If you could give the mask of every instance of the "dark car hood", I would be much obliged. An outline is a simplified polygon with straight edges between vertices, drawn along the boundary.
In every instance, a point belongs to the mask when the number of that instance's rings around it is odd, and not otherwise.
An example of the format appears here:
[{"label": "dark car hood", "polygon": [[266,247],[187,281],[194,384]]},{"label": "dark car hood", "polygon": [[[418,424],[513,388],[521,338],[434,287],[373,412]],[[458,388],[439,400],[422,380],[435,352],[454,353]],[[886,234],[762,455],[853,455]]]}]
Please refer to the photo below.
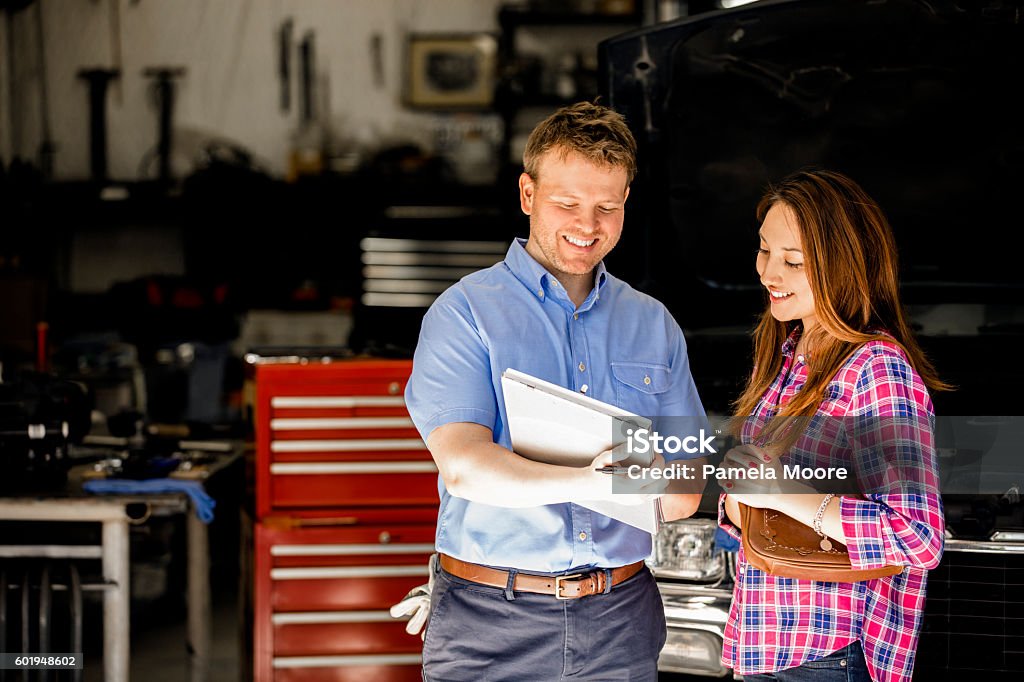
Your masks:
[{"label": "dark car hood", "polygon": [[[640,143],[642,168],[636,187],[646,198],[629,206],[649,237],[643,253],[673,288],[680,281],[680,264],[707,288],[733,290],[753,287],[754,207],[766,184],[808,164],[844,171],[862,184],[884,207],[897,233],[910,302],[1019,300],[1022,292],[1020,192],[1024,187],[1024,109],[1017,103],[1024,62],[1024,21],[1019,2],[923,2],[912,0],[799,0],[755,3],[737,10],[709,13],[615,37],[601,44],[602,86],[610,106],[625,114]],[[677,307],[708,319],[716,312],[691,301]]]},{"label": "dark car hood", "polygon": [[611,106],[625,115],[638,140],[640,171],[630,196],[625,238],[612,257],[617,272],[666,303],[691,338],[691,362],[711,409],[723,409],[749,367],[749,339],[743,335],[766,303],[754,271],[757,200],[768,184],[803,166],[816,165],[848,173],[879,201],[891,221],[899,244],[904,298],[918,318],[923,342],[944,376],[963,390],[944,396],[946,414],[1024,414],[1021,386],[1024,376],[1017,357],[1024,328],[1024,233],[1020,198],[1024,191],[1024,112],[1017,100],[1024,71],[1024,16],[1020,2],[924,2],[913,0],[768,0],[732,10],[704,14],[610,38],[599,46],[602,94]]}]

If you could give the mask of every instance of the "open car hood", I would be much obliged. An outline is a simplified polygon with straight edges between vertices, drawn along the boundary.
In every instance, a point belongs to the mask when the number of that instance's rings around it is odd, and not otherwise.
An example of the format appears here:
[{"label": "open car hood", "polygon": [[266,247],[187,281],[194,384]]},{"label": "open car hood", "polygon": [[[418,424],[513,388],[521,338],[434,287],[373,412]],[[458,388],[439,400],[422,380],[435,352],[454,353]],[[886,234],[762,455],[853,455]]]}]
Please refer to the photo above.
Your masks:
[{"label": "open car hood", "polygon": [[764,305],[753,267],[756,245],[755,205],[768,183],[809,164],[846,172],[879,201],[894,226],[900,249],[905,300],[909,303],[1019,304],[1024,294],[1020,197],[1024,188],[1024,110],[1017,102],[1024,62],[1024,13],[1019,2],[884,0],[769,0],[733,10],[709,13],[624,34],[600,44],[601,88],[608,104],[625,115],[639,142],[641,168],[627,212],[627,244],[615,263],[631,279],[666,302],[684,328],[745,322]]}]

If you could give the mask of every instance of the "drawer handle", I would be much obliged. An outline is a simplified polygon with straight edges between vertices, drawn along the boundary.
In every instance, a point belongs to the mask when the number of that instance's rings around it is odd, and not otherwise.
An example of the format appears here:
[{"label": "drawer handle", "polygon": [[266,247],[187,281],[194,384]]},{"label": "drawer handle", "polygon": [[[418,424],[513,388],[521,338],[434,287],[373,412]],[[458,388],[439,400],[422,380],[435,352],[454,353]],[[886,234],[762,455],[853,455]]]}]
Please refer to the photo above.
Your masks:
[{"label": "drawer handle", "polygon": [[273,668],[293,668],[338,667],[381,665],[422,665],[422,658],[420,654],[390,654],[388,655],[314,656],[274,657],[273,662]]},{"label": "drawer handle", "polygon": [[288,530],[287,529],[317,527],[350,526],[357,524],[359,520],[356,516],[328,517],[302,518],[275,516],[269,516],[264,518],[263,525],[268,528]]},{"label": "drawer handle", "polygon": [[429,567],[425,565],[377,566],[276,568],[270,571],[272,580],[302,580],[348,578],[404,577],[411,576],[429,576]]},{"label": "drawer handle", "polygon": [[271,556],[341,556],[387,554],[408,554],[433,553],[435,549],[432,543],[402,543],[398,544],[341,544],[271,545]]},{"label": "drawer handle", "polygon": [[414,424],[410,418],[404,417],[362,417],[358,418],[276,418],[270,420],[270,428],[275,431],[321,430],[332,429],[366,429],[413,428]]},{"label": "drawer handle", "polygon": [[405,406],[403,396],[277,396],[271,398],[271,406],[275,408],[310,408],[325,407],[340,408]]},{"label": "drawer handle", "polygon": [[288,612],[272,614],[272,624],[277,625],[320,624],[394,622],[400,619],[393,617],[387,609],[377,611],[345,611],[323,612]]},{"label": "drawer handle", "polygon": [[306,440],[272,441],[270,446],[271,452],[333,452],[366,451],[417,450],[427,450],[422,440],[418,439],[358,439],[336,440]]},{"label": "drawer handle", "polygon": [[284,475],[339,474],[379,474],[402,473],[433,473],[437,472],[436,465],[431,461],[413,462],[299,462],[277,463],[271,464],[270,468],[271,474]]}]

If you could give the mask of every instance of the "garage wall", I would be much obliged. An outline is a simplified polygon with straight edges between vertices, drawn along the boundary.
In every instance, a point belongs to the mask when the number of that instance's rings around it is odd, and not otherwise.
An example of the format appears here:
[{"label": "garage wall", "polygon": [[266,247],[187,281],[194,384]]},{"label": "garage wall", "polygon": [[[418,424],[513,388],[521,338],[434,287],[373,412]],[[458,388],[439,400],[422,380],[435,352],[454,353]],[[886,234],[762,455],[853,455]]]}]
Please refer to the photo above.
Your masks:
[{"label": "garage wall", "polygon": [[[14,40],[15,63],[9,66],[19,96],[9,116],[3,114],[0,153],[7,162],[15,154],[35,160],[42,134],[35,14],[41,2],[51,134],[56,145],[55,178],[64,180],[83,179],[89,176],[88,90],[77,74],[82,68],[109,68],[120,62],[121,76],[108,93],[108,165],[110,177],[124,181],[156,176],[155,163],[144,162],[157,140],[157,112],[143,68],[158,66],[185,66],[175,108],[175,174],[187,173],[205,142],[213,138],[234,141],[254,153],[261,164],[277,175],[285,174],[291,139],[298,127],[298,43],[310,29],[315,32],[317,66],[329,122],[340,138],[367,145],[396,138],[430,142],[438,117],[402,108],[404,37],[410,32],[496,31],[499,0],[39,0],[13,17],[11,34],[0,37],[0,61],[7,61],[3,39]],[[293,18],[292,110],[281,112],[276,37],[282,21]],[[380,38],[382,79],[375,78],[370,44],[375,35]]]}]

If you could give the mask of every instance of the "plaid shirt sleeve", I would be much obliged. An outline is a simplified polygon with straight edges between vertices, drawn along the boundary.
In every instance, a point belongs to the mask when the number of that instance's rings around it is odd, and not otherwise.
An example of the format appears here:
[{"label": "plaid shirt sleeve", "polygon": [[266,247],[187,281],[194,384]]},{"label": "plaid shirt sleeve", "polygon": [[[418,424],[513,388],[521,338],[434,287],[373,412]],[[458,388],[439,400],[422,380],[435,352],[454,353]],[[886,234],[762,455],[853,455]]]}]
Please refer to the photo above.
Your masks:
[{"label": "plaid shirt sleeve", "polygon": [[729,536],[738,541],[741,541],[741,534],[738,528],[731,523],[725,511],[724,507],[726,495],[724,493],[719,495],[718,506],[718,524]]},{"label": "plaid shirt sleeve", "polygon": [[926,388],[899,348],[885,342],[866,346],[871,353],[856,373],[856,385],[850,406],[851,440],[858,463],[871,462],[866,498],[847,496],[841,497],[840,512],[852,566],[865,569],[894,565],[913,566],[929,570],[937,566],[941,558],[944,539],[944,519],[936,471],[932,406]]}]

